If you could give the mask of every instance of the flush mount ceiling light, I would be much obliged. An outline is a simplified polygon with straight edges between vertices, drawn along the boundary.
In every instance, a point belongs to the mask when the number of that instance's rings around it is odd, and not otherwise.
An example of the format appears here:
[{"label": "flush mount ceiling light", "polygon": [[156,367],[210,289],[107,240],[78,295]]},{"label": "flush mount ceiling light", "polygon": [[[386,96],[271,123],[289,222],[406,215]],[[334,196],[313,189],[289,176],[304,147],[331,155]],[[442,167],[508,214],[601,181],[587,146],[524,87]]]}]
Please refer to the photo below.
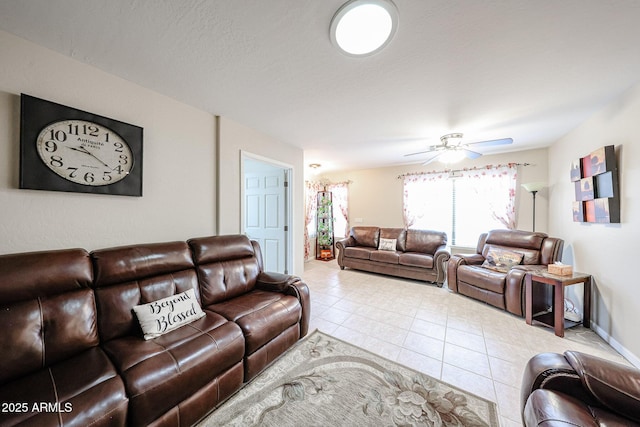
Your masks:
[{"label": "flush mount ceiling light", "polygon": [[350,0],[338,10],[331,21],[330,30],[330,36],[332,43],[340,49],[345,54],[358,57],[372,55],[383,49],[389,43],[396,31],[398,24],[398,13],[394,4],[389,0]]}]

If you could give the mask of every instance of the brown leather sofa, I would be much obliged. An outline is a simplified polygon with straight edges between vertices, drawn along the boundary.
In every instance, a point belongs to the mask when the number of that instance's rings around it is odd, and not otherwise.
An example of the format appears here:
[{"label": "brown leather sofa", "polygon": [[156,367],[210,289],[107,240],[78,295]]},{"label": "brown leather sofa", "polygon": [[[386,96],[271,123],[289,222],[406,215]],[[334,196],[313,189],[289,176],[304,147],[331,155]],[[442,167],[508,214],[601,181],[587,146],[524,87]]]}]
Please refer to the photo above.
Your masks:
[{"label": "brown leather sofa", "polygon": [[[563,244],[563,240],[551,237],[544,233],[515,230],[494,230],[480,235],[475,254],[454,254],[448,262],[447,271],[448,286],[450,290],[485,302],[519,316],[524,316],[525,312],[524,279],[527,271],[539,269],[547,269],[547,265],[561,260]],[[503,250],[523,255],[520,264],[505,271],[497,271],[483,266],[491,250]],[[549,298],[548,290],[543,287],[536,287],[534,293],[543,293],[542,297],[536,299],[544,304]],[[533,306],[534,312],[547,308],[542,306]]]},{"label": "brown leather sofa", "polygon": [[[338,256],[337,261],[341,269],[347,267],[355,269],[401,277],[432,282],[442,286],[445,278],[445,265],[451,254],[446,250],[447,237],[445,232],[396,228],[383,228],[367,226],[357,226],[351,228],[349,237],[337,242]],[[380,250],[380,239],[396,239],[396,246],[391,250]]]},{"label": "brown leather sofa", "polygon": [[528,363],[525,369],[521,391],[523,422],[527,427],[540,426],[554,427],[577,426],[640,426],[640,370],[590,355],[574,351],[566,351],[563,355],[555,353],[544,353],[534,356]]},{"label": "brown leather sofa", "polygon": [[[137,245],[99,250],[89,253],[81,249],[39,252],[0,256],[0,400],[7,407],[0,412],[0,425],[188,426],[196,423],[308,332],[309,294],[307,286],[295,276],[264,272],[260,247],[244,235],[200,238],[188,241]],[[184,292],[192,288],[204,311],[204,317],[153,339],[144,340],[132,307]]]}]

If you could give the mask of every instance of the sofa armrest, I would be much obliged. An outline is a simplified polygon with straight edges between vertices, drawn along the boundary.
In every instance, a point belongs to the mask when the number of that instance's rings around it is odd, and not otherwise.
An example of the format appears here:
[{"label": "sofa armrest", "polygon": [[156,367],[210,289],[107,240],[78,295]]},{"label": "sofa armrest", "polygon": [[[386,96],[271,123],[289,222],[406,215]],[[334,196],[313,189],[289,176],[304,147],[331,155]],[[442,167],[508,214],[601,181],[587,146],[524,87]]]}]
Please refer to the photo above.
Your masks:
[{"label": "sofa armrest", "polygon": [[470,265],[481,265],[485,260],[485,258],[480,254],[475,253],[477,254],[461,254],[453,255],[463,260],[463,264]]},{"label": "sofa armrest", "polygon": [[568,362],[580,377],[583,387],[603,406],[616,413],[634,420],[640,423],[640,370],[635,368],[587,354],[574,351],[566,351],[564,354]]},{"label": "sofa armrest", "polygon": [[288,285],[292,284],[301,280],[299,277],[287,274],[278,273],[274,272],[262,272],[258,274],[256,286],[261,289],[276,292],[284,292]]},{"label": "sofa armrest", "polygon": [[458,266],[465,265],[480,265],[484,261],[484,257],[480,254],[458,254],[452,255],[448,261],[447,266],[447,278],[448,288],[453,292],[458,293],[457,273]]},{"label": "sofa armrest", "polygon": [[300,338],[304,337],[308,332],[310,315],[310,295],[308,287],[299,277],[286,274],[271,272],[262,272],[257,276],[256,288],[263,290],[282,293],[296,297],[300,302],[302,309],[302,317],[300,321]]},{"label": "sofa armrest", "polygon": [[346,247],[356,246],[356,239],[352,236],[343,239],[336,242],[336,246],[338,253],[337,262],[341,269],[344,269],[344,251]]},{"label": "sofa armrest", "polygon": [[447,267],[447,263],[451,256],[450,252],[446,249],[446,245],[440,245],[433,255],[434,263],[434,269],[436,273],[436,282],[441,287],[444,281]]},{"label": "sofa armrest", "polygon": [[352,246],[356,246],[356,242],[354,237],[353,236],[349,236],[336,242],[336,246],[340,249],[344,249],[346,247]]},{"label": "sofa armrest", "polygon": [[548,389],[562,392],[584,400],[588,398],[587,394],[582,390],[581,381],[578,375],[563,355],[556,353],[541,353],[534,356],[530,359],[525,367],[521,388],[521,408],[524,410],[527,401],[530,395],[537,389]]},{"label": "sofa armrest", "polygon": [[621,422],[611,425],[626,425],[623,420],[616,417],[612,420],[610,415],[606,417],[603,424],[597,423],[594,418],[596,417],[591,408],[581,401],[570,396],[550,390],[535,390],[531,395],[524,408],[522,413],[523,425],[529,427],[537,427],[542,426],[547,427],[590,426],[609,425],[605,421],[614,421]]}]

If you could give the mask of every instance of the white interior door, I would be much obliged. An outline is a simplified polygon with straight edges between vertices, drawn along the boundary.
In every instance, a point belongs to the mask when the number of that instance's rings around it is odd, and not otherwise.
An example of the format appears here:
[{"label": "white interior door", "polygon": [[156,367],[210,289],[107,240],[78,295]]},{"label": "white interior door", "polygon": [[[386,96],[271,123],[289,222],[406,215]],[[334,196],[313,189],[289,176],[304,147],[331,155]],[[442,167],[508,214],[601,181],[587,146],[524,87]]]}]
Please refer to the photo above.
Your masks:
[{"label": "white interior door", "polygon": [[253,159],[244,158],[244,231],[250,238],[259,242],[262,252],[265,271],[287,273],[287,237],[288,230],[287,199],[288,173],[287,169]]}]

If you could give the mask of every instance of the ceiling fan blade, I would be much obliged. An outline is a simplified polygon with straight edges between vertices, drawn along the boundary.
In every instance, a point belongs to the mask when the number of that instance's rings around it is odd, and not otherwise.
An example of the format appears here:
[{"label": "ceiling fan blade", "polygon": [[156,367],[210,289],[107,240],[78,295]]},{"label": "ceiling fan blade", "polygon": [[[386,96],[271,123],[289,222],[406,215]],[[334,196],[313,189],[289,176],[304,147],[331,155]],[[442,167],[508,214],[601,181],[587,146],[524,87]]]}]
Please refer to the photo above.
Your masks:
[{"label": "ceiling fan blade", "polygon": [[440,146],[429,146],[427,150],[419,152],[407,154],[404,155],[405,157],[410,156],[423,154],[441,150],[443,148]]},{"label": "ceiling fan blade", "polygon": [[443,154],[442,153],[442,152],[428,159],[422,163],[420,164],[422,165],[426,165],[434,161]]},{"label": "ceiling fan blade", "polygon": [[472,151],[465,148],[462,148],[463,151],[464,149],[465,156],[470,159],[474,159],[478,158],[482,156],[482,154],[477,152]]},{"label": "ceiling fan blade", "polygon": [[405,156],[405,157],[417,155],[423,154],[431,152],[431,150],[426,150],[428,151],[424,151],[413,153],[403,155]]},{"label": "ceiling fan blade", "polygon": [[505,139],[501,139],[482,141],[465,144],[464,145],[488,146],[505,145],[513,143],[513,139],[511,138],[503,138]]}]

